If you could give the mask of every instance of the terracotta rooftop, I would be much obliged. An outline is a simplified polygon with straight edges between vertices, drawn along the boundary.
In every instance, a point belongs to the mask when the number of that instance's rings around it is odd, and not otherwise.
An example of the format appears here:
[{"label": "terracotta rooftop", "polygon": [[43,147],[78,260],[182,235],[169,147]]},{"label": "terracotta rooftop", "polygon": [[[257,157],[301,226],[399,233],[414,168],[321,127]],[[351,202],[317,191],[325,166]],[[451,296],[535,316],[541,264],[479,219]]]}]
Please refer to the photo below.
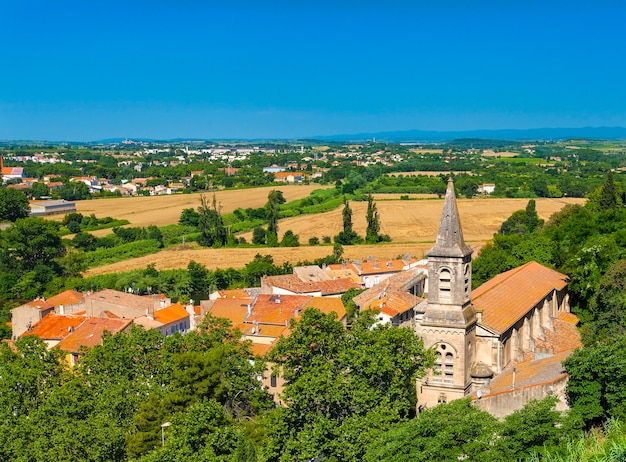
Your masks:
[{"label": "terracotta rooftop", "polygon": [[567,374],[561,362],[569,356],[570,352],[562,352],[546,358],[536,360],[517,363],[512,363],[490,382],[489,387],[489,391],[485,396],[509,392],[518,389],[531,387],[543,384],[549,384],[565,378]]},{"label": "terracotta rooftop", "polygon": [[251,304],[251,299],[225,298],[215,300],[208,312],[216,317],[229,319],[234,327],[238,328],[243,331],[243,324],[247,314],[247,307],[250,302]]},{"label": "terracotta rooftop", "polygon": [[252,342],[251,349],[253,355],[262,357],[264,356],[272,349],[274,345],[272,344],[262,344]]},{"label": "terracotta rooftop", "polygon": [[85,322],[86,318],[81,316],[63,316],[50,313],[34,324],[31,330],[24,333],[21,337],[28,335],[34,335],[44,340],[60,340],[66,337],[74,331],[76,327]]},{"label": "terracotta rooftop", "polygon": [[559,319],[554,319],[553,322],[554,328],[554,332],[547,330],[544,331],[545,340],[535,340],[535,347],[548,349],[556,353],[573,350],[582,347],[582,344],[580,334],[575,324]]},{"label": "terracotta rooftop", "polygon": [[403,313],[412,308],[423,299],[414,296],[406,292],[390,288],[382,298],[374,300],[370,303],[362,307],[362,309],[368,309],[379,310],[393,317],[399,314]]},{"label": "terracotta rooftop", "polygon": [[344,293],[351,288],[359,288],[362,286],[351,279],[345,278],[332,280],[308,281],[304,281],[294,274],[270,276],[264,277],[262,283],[269,286],[281,288],[297,294],[305,294],[319,292],[323,295],[328,295]]},{"label": "terracotta rooftop", "polygon": [[342,320],[346,315],[345,308],[340,298],[322,297],[312,297],[309,302],[305,306],[305,310],[309,308],[315,308],[324,313],[327,314],[331,312],[336,312],[338,320]]},{"label": "terracotta rooftop", "polygon": [[419,269],[413,269],[409,270],[404,270],[385,279],[382,283],[389,287],[394,287],[401,290],[407,290],[419,282],[426,278],[427,273]]},{"label": "terracotta rooftop", "polygon": [[124,319],[114,319],[90,318],[77,327],[74,332],[69,335],[58,344],[59,348],[65,351],[74,353],[78,353],[81,347],[84,346],[89,348],[101,344],[102,336],[105,330],[115,334],[127,328],[132,322],[132,320]]},{"label": "terracotta rooftop", "polygon": [[294,274],[285,274],[287,275],[266,276],[262,278],[262,284],[281,288],[296,293],[307,293],[318,292],[320,289],[317,282],[304,282],[299,277]]},{"label": "terracotta rooftop", "polygon": [[249,289],[234,289],[230,290],[218,290],[217,293],[220,298],[238,298],[236,299],[252,298]]},{"label": "terracotta rooftop", "polygon": [[290,319],[297,316],[298,312],[307,304],[311,297],[298,295],[278,295],[260,294],[256,300],[253,306],[252,314],[245,320],[248,322],[256,321],[260,323],[271,324],[280,324],[287,325]]},{"label": "terracotta rooftop", "polygon": [[104,289],[100,291],[86,296],[86,300],[102,301],[119,305],[141,309],[153,309],[154,303],[152,297],[144,297],[110,289]]},{"label": "terracotta rooftop", "polygon": [[181,304],[177,303],[162,309],[160,309],[154,312],[154,319],[162,323],[163,325],[178,321],[187,318],[190,316],[186,309]]},{"label": "terracotta rooftop", "polygon": [[579,324],[580,320],[579,319],[575,314],[568,312],[563,311],[558,315],[558,319],[564,322],[566,322],[575,326]]},{"label": "terracotta rooftop", "polygon": [[561,290],[567,285],[568,277],[558,272],[533,261],[499,275],[472,291],[472,302],[476,311],[482,312],[482,325],[499,333],[503,333],[523,316],[540,300],[554,289]]},{"label": "terracotta rooftop", "polygon": [[374,260],[370,261],[368,260],[364,261],[360,264],[353,262],[352,264],[361,276],[373,274],[378,274],[392,272],[399,272],[403,270],[411,263],[416,263],[418,260],[412,257],[408,263],[401,259],[387,260]]},{"label": "terracotta rooftop", "polygon": [[80,303],[84,302],[85,298],[82,293],[74,290],[67,290],[47,299],[49,303],[55,306],[66,305],[71,305]]}]

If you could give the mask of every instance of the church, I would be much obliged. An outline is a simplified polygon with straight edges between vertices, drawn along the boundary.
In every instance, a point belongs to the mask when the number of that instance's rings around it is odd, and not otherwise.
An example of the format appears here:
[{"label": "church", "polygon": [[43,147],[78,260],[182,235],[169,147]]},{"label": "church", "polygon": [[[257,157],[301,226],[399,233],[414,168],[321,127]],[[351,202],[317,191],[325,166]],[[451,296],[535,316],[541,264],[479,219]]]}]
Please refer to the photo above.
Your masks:
[{"label": "church", "polygon": [[423,338],[425,348],[435,348],[436,357],[433,369],[417,383],[418,406],[422,409],[468,396],[472,396],[475,405],[501,418],[524,406],[528,401],[554,395],[559,398],[558,409],[566,409],[565,388],[567,377],[561,363],[573,350],[581,345],[577,327],[578,319],[570,313],[567,291],[568,277],[534,261],[501,274],[472,291],[472,250],[464,240],[452,179],[448,183],[436,243],[428,253],[428,288],[427,299],[415,308],[415,332]]}]

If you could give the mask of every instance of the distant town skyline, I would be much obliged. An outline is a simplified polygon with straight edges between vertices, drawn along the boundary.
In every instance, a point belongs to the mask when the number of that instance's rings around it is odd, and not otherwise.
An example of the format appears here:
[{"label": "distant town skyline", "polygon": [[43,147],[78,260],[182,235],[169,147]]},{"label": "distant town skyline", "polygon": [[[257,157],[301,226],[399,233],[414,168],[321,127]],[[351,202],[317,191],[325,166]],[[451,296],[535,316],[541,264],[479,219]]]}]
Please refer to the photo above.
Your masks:
[{"label": "distant town skyline", "polygon": [[165,139],[178,138],[291,138],[341,134],[407,130],[453,131],[487,129],[527,129],[549,127],[626,126],[626,64],[622,58],[626,40],[622,24],[626,6],[620,1],[552,1],[498,2],[490,0],[410,1],[263,1],[236,0],[225,2],[190,0],[52,2],[34,1],[1,3],[0,41],[5,44],[0,75],[0,140],[19,139],[87,141],[117,137]]}]

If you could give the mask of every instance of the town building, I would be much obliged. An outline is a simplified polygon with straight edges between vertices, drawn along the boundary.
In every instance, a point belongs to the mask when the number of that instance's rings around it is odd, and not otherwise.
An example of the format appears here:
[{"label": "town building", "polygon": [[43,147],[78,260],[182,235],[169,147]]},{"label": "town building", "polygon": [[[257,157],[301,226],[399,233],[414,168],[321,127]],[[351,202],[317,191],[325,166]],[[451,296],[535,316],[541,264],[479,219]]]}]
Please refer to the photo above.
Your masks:
[{"label": "town building", "polygon": [[471,292],[472,264],[471,260],[472,250],[464,241],[452,180],[449,180],[436,243],[428,253],[428,300],[416,308],[415,332],[423,338],[425,348],[435,348],[436,358],[434,368],[417,383],[418,407],[424,408],[472,395],[476,405],[498,417],[503,417],[522,407],[532,399],[539,399],[551,394],[559,398],[559,409],[567,408],[564,393],[567,376],[561,364],[570,352],[581,345],[576,326],[578,319],[570,313],[567,292],[568,277],[533,261],[501,274]]}]

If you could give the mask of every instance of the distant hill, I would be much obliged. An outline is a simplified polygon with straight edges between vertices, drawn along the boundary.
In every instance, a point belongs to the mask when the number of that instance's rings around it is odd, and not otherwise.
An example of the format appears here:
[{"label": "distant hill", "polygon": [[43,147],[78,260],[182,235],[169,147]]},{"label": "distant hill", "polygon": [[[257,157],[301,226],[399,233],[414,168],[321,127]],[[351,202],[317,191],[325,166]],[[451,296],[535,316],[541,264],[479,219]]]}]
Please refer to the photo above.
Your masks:
[{"label": "distant hill", "polygon": [[390,142],[444,142],[460,138],[489,139],[522,141],[529,140],[561,140],[577,138],[592,139],[602,139],[611,140],[622,139],[626,140],[626,127],[582,127],[580,128],[553,128],[482,130],[460,131],[432,131],[414,130],[332,135],[311,137],[316,140],[343,141],[368,141],[372,140]]}]

